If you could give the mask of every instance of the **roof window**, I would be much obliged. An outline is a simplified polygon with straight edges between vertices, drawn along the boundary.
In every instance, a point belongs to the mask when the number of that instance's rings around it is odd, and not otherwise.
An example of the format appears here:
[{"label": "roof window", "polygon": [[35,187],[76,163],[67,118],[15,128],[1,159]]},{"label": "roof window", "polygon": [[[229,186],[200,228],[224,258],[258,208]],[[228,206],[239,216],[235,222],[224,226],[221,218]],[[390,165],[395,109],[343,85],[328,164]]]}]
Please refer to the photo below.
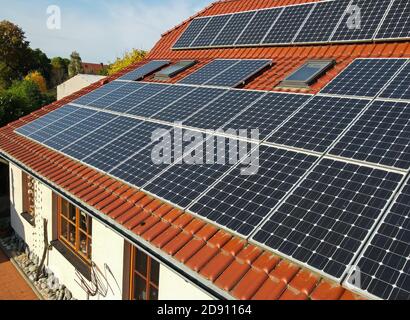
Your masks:
[{"label": "roof window", "polygon": [[310,60],[303,65],[283,80],[280,85],[282,87],[304,88],[308,87],[315,82],[330,69],[336,64],[335,60]]},{"label": "roof window", "polygon": [[155,74],[155,80],[166,81],[167,81],[186,70],[194,65],[198,62],[194,60],[182,60],[184,61],[179,61],[179,62],[160,71]]}]

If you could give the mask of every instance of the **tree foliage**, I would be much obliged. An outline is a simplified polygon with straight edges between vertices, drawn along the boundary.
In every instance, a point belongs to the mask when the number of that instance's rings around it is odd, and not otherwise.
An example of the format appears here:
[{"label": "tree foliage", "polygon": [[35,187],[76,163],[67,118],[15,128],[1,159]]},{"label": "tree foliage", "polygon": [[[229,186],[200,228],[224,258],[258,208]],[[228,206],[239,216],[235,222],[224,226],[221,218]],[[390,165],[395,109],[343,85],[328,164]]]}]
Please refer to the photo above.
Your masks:
[{"label": "tree foliage", "polygon": [[31,52],[29,46],[29,42],[25,40],[25,35],[22,29],[8,21],[4,20],[0,22],[0,85],[4,88],[8,87],[14,79],[20,79],[28,73],[30,62],[30,56]]},{"label": "tree foliage", "polygon": [[51,81],[51,87],[55,87],[62,83],[68,79],[68,67],[70,63],[70,60],[68,59],[63,58],[59,57],[54,57],[56,58],[51,59],[52,72]]},{"label": "tree foliage", "polygon": [[108,69],[108,75],[111,75],[116,73],[120,71],[134,63],[138,62],[142,60],[146,57],[147,53],[147,52],[143,50],[133,49],[129,52],[125,52],[121,58],[117,58],[115,62],[111,64],[110,65]]},{"label": "tree foliage", "polygon": [[74,51],[70,56],[70,63],[68,67],[68,73],[70,78],[74,76],[83,72],[82,60],[78,52]]},{"label": "tree foliage", "polygon": [[39,71],[35,71],[30,73],[25,77],[25,80],[31,81],[37,84],[38,87],[43,94],[47,93],[47,86],[45,78],[42,75]]}]

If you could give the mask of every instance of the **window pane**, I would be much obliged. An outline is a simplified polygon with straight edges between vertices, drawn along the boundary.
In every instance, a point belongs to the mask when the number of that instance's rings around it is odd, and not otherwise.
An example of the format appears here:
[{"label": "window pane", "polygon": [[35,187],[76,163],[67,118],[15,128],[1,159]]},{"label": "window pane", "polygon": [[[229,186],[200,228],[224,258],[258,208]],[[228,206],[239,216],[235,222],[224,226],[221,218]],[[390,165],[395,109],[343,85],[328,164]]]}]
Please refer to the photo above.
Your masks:
[{"label": "window pane", "polygon": [[73,226],[73,225],[69,223],[68,225],[69,231],[69,237],[68,241],[74,246],[75,246],[76,237],[76,233],[75,226]]},{"label": "window pane", "polygon": [[150,300],[158,300],[158,289],[155,288],[151,286],[150,289]]},{"label": "window pane", "polygon": [[136,275],[135,274],[134,281],[134,299],[137,300],[146,300],[146,293],[147,287],[146,289],[146,284],[145,280],[140,277]]},{"label": "window pane", "polygon": [[63,199],[61,199],[61,214],[66,217],[68,217],[68,209],[69,205],[67,201]]},{"label": "window pane", "polygon": [[91,235],[92,235],[92,219],[89,215],[88,217],[88,234]]},{"label": "window pane", "polygon": [[83,213],[85,212],[80,212],[80,229],[86,232],[88,232],[87,227],[87,214]]},{"label": "window pane", "polygon": [[80,251],[83,255],[87,256],[87,235],[85,233],[81,232],[80,233],[80,240],[79,247]]},{"label": "window pane", "polygon": [[152,259],[151,260],[151,278],[150,280],[154,285],[158,286],[159,280],[159,263],[156,261]]},{"label": "window pane", "polygon": [[69,240],[68,235],[68,228],[66,220],[63,218],[61,218],[61,224],[60,229],[61,227],[60,233],[62,234],[60,234],[64,239],[68,241]]},{"label": "window pane", "polygon": [[72,204],[68,204],[69,210],[69,218],[74,224],[76,221],[76,209]]},{"label": "window pane", "polygon": [[136,270],[141,274],[145,276],[147,275],[147,255],[142,252],[143,251],[136,250],[135,261]]},{"label": "window pane", "polygon": [[92,239],[90,238],[88,238],[88,258],[91,258],[92,248]]}]

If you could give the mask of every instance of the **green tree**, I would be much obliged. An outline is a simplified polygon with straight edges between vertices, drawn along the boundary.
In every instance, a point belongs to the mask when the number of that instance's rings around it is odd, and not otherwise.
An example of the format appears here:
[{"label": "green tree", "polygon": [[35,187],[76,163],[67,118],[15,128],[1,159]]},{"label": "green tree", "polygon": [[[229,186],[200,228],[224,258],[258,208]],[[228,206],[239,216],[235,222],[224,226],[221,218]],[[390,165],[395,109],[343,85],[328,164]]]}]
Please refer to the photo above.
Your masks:
[{"label": "green tree", "polygon": [[82,60],[78,52],[74,51],[70,56],[70,63],[68,67],[68,73],[70,78],[74,77],[74,76],[83,72],[82,61]]},{"label": "green tree", "polygon": [[70,63],[70,60],[68,59],[63,58],[59,57],[54,57],[56,58],[51,59],[52,71],[51,82],[51,86],[49,87],[55,87],[67,80],[68,76],[68,67]]},{"label": "green tree", "polygon": [[39,49],[34,49],[36,50],[29,49],[30,51],[30,60],[29,71],[37,71],[41,73],[41,74],[45,79],[50,86],[51,83],[51,75],[52,69],[51,60],[47,57],[48,56]]},{"label": "green tree", "polygon": [[125,52],[121,58],[117,58],[115,62],[111,64],[110,65],[108,69],[108,75],[111,75],[116,73],[120,71],[134,63],[138,62],[142,60],[146,57],[147,53],[147,52],[143,50],[133,49],[129,52]]},{"label": "green tree", "polygon": [[0,22],[0,86],[6,88],[11,84],[13,80],[20,79],[27,74],[30,68],[30,57],[31,53],[29,47],[29,42],[26,40],[24,31],[16,25],[8,21],[4,20]]}]

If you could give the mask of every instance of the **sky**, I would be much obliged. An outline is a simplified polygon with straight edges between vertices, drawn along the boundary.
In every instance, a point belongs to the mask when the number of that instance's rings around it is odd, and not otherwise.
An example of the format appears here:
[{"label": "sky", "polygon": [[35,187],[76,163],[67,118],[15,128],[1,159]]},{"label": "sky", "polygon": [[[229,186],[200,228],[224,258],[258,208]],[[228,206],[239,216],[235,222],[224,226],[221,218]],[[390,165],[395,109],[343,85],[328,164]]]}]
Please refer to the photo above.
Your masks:
[{"label": "sky", "polygon": [[[116,57],[133,48],[149,50],[160,38],[161,34],[173,27],[214,1],[215,0],[49,0],[0,0],[0,20],[8,20],[18,25],[25,31],[27,39],[33,49],[39,48],[51,58],[56,56],[69,57],[70,53],[75,50],[79,52],[84,62],[106,63],[114,61]],[[57,26],[54,11],[47,13],[48,6],[57,6],[61,14],[61,29],[49,29],[47,25]]]}]

